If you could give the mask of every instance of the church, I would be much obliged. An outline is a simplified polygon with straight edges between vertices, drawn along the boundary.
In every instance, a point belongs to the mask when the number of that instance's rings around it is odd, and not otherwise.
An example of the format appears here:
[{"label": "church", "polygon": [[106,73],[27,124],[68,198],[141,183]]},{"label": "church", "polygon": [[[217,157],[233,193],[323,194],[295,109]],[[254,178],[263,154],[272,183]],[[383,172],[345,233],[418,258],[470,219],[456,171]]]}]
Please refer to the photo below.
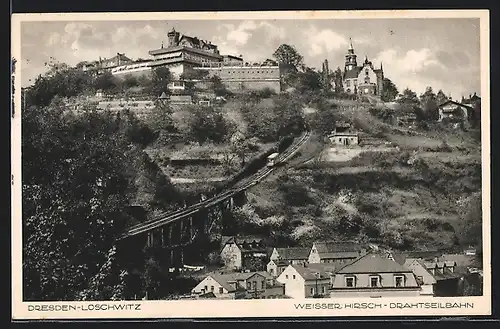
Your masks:
[{"label": "church", "polygon": [[357,56],[352,45],[352,41],[350,41],[348,52],[345,56],[345,69],[344,69],[342,82],[344,91],[348,93],[361,95],[366,94],[380,96],[383,91],[383,82],[384,76],[381,62],[379,69],[375,69],[371,61],[370,62],[366,56],[362,65],[358,67],[357,60]]}]

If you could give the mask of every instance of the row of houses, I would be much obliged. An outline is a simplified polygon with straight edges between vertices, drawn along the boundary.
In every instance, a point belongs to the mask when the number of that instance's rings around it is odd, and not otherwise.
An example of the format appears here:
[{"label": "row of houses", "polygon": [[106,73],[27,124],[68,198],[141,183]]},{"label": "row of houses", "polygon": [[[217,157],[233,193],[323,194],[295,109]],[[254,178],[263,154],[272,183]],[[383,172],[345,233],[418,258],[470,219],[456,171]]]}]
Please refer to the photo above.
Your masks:
[{"label": "row of houses", "polygon": [[[473,259],[474,255],[456,254],[445,254],[437,252],[422,253],[416,252],[403,254],[380,249],[376,246],[352,242],[341,242],[326,241],[315,242],[310,248],[296,247],[266,249],[260,238],[246,237],[224,237],[221,250],[221,259],[224,265],[224,271],[208,273],[192,291],[194,296],[209,296],[213,298],[319,298],[354,297],[413,296],[457,296],[461,282],[468,273],[466,267]],[[257,264],[265,264],[264,268],[259,268]]]}]

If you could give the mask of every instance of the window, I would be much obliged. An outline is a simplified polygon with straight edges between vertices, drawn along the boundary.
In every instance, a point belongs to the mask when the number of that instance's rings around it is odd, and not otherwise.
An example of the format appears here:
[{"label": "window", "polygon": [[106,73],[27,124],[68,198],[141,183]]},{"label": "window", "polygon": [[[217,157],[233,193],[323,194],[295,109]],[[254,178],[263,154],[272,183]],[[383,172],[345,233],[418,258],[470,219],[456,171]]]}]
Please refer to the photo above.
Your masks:
[{"label": "window", "polygon": [[296,276],[294,275],[291,277],[294,279],[296,279]]},{"label": "window", "polygon": [[314,293],[314,288],[310,288],[310,292],[312,296]]},{"label": "window", "polygon": [[206,284],[204,287],[205,292],[206,291],[208,291],[208,287]]},{"label": "window", "polygon": [[286,275],[286,279],[288,279],[288,275]]},{"label": "window", "polygon": [[251,288],[251,282],[247,282],[247,289],[250,290]]},{"label": "window", "polygon": [[219,290],[219,294],[223,294],[224,290],[223,292],[223,287],[220,287]]},{"label": "window", "polygon": [[379,285],[379,277],[375,276],[371,277],[370,278],[370,287],[378,287]]},{"label": "window", "polygon": [[324,286],[322,288],[322,293],[325,294],[326,290]]},{"label": "window", "polygon": [[261,289],[265,289],[265,283],[263,280],[261,283]]},{"label": "window", "polygon": [[211,289],[212,293],[214,290],[214,286],[212,284]]},{"label": "window", "polygon": [[252,282],[253,290],[256,290],[257,288],[257,282],[255,281]]},{"label": "window", "polygon": [[346,283],[346,287],[355,287],[355,278],[353,277],[346,277],[345,279]]},{"label": "window", "polygon": [[423,284],[424,284],[423,276],[417,276],[417,280],[418,284],[422,285]]},{"label": "window", "polygon": [[403,287],[404,285],[404,277],[402,276],[395,276],[395,286],[398,287]]}]

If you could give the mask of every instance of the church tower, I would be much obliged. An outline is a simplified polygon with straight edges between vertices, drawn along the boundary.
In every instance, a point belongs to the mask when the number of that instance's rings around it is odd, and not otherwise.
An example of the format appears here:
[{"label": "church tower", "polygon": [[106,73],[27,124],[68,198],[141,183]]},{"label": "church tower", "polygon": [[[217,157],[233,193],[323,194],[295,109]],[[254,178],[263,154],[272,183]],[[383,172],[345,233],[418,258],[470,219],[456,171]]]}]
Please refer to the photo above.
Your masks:
[{"label": "church tower", "polygon": [[348,52],[345,56],[345,71],[349,71],[352,70],[357,67],[357,61],[356,59],[357,57],[354,51],[351,38],[350,39],[350,43],[349,47]]}]

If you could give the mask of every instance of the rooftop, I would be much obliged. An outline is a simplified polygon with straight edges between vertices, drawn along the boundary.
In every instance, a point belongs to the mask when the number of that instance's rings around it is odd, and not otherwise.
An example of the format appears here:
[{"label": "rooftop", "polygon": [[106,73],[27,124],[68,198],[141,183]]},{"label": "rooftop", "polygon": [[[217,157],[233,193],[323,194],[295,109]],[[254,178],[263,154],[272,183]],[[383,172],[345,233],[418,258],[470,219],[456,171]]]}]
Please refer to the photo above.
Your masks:
[{"label": "rooftop", "polygon": [[310,252],[310,248],[294,247],[290,247],[292,248],[276,248],[277,251],[281,260],[303,259],[308,259],[309,254]]},{"label": "rooftop", "polygon": [[307,264],[307,266],[297,265],[291,265],[305,280],[328,279],[335,273],[335,267],[330,264]]},{"label": "rooftop", "polygon": [[399,273],[404,272],[409,272],[411,271],[395,261],[394,261],[373,251],[361,256],[349,263],[341,267],[337,272],[338,273],[350,274],[353,273],[380,273],[395,272]]}]

